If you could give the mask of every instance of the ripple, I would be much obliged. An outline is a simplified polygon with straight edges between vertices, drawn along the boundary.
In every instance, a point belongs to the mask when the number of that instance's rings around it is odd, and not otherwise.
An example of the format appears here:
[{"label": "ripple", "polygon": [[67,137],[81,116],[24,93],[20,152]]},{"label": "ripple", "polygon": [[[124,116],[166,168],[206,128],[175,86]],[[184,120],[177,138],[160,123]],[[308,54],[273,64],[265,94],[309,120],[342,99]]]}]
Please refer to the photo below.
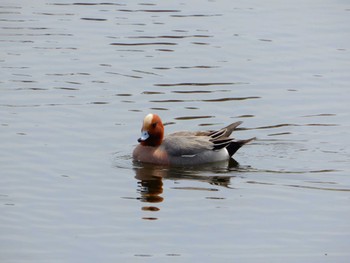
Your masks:
[{"label": "ripple", "polygon": [[198,126],[202,127],[213,126],[219,125],[221,123],[200,123],[202,124],[198,124]]},{"label": "ripple", "polygon": [[313,170],[283,170],[285,169],[279,170],[261,169],[259,169],[251,167],[240,167],[240,169],[236,171],[245,172],[249,172],[264,173],[268,173],[287,174],[301,174],[320,173],[331,173],[338,172],[341,170],[331,169]]},{"label": "ripple", "polygon": [[83,104],[75,103],[66,103],[62,104],[56,103],[49,103],[47,104],[20,104],[16,105],[12,104],[0,104],[0,107],[18,108],[22,108],[41,107],[48,107],[46,106],[52,107],[56,107],[60,106],[64,107],[71,106],[78,106]]},{"label": "ripple", "polygon": [[109,104],[109,102],[99,101],[94,101],[96,102],[91,102],[88,104],[93,104],[100,105]]},{"label": "ripple", "polygon": [[8,81],[14,82],[29,83],[37,83],[37,81],[29,80],[10,80]]},{"label": "ripple", "polygon": [[214,188],[198,187],[171,187],[171,189],[182,190],[190,190],[205,191],[219,191],[218,189]]},{"label": "ripple", "polygon": [[192,17],[209,17],[222,16],[222,14],[208,14],[210,15],[206,14],[192,14],[190,15],[171,15],[171,17],[185,18]]},{"label": "ripple", "polygon": [[63,87],[54,87],[54,89],[66,90],[70,91],[74,91],[81,90],[77,88]]},{"label": "ripple", "polygon": [[154,84],[154,86],[165,87],[183,86],[211,86],[228,85],[244,84],[248,84],[246,83],[225,82],[211,82],[213,83],[207,82],[203,83],[197,82],[187,82],[183,83],[162,83]]},{"label": "ripple", "polygon": [[188,94],[192,94],[205,93],[212,93],[215,91],[200,90],[191,90],[189,91],[172,91],[172,93]]},{"label": "ripple", "polygon": [[[287,123],[283,124],[279,124],[266,126],[262,126],[253,128],[244,128],[245,130],[250,130],[267,129],[278,128],[292,126],[290,127],[297,126],[325,126],[323,127],[332,126],[340,126],[337,124],[323,124],[319,123],[301,124],[294,124]],[[243,129],[243,128],[239,128],[239,129]]]},{"label": "ripple", "polygon": [[142,12],[159,13],[168,13],[181,12],[181,10],[162,9],[139,9],[135,10],[129,9],[120,9],[117,11],[126,12]]},{"label": "ripple", "polygon": [[164,111],[169,110],[168,108],[154,107],[150,108],[152,110]]},{"label": "ripple", "polygon": [[[0,40],[0,42],[15,43],[34,43],[34,41],[28,40]],[[18,56],[21,54],[9,53],[7,54],[11,55],[9,54],[14,55],[18,55]]]},{"label": "ripple", "polygon": [[193,38],[210,38],[214,36],[206,35],[160,35],[158,36],[131,36],[127,38],[132,39],[163,39],[161,38],[168,39],[176,39]]},{"label": "ripple", "polygon": [[140,79],[143,77],[135,75],[125,74],[114,72],[105,72],[106,74],[110,74],[122,76],[132,78]]},{"label": "ripple", "polygon": [[175,39],[180,39],[188,37],[189,36],[169,36],[171,35],[167,36],[165,35],[163,36],[131,36],[127,38],[132,39],[153,39],[164,38],[168,39],[166,38]]},{"label": "ripple", "polygon": [[73,16],[76,14],[72,13],[55,13],[41,12],[42,13],[38,12],[33,13],[36,14],[41,15],[56,16],[54,15],[61,16]]},{"label": "ripple", "polygon": [[132,94],[128,93],[120,93],[115,95],[116,96],[123,96],[121,97],[130,96],[134,96]]},{"label": "ripple", "polygon": [[177,117],[173,119],[178,120],[189,120],[198,119],[209,118],[213,118],[216,116],[184,116],[182,117]]},{"label": "ripple", "polygon": [[192,42],[192,44],[197,45],[211,45],[209,43],[201,42]]},{"label": "ripple", "polygon": [[216,102],[233,101],[245,100],[254,99],[259,99],[262,97],[256,96],[252,96],[248,97],[231,97],[227,98],[211,99],[202,100],[200,101],[207,102]]},{"label": "ripple", "polygon": [[267,129],[278,128],[282,127],[295,126],[301,126],[297,124],[292,124],[286,123],[284,124],[277,124],[273,125],[263,126],[252,128],[244,128],[248,130],[253,129],[251,130],[258,129]]},{"label": "ripple", "polygon": [[107,21],[107,19],[99,18],[80,18],[81,20],[94,21],[100,22],[103,21]]},{"label": "ripple", "polygon": [[160,70],[168,70],[172,68],[167,67],[153,67],[153,69]]},{"label": "ripple", "polygon": [[320,114],[308,115],[300,116],[303,117],[327,117],[336,116],[336,114],[332,114],[324,113],[325,114]]},{"label": "ripple", "polygon": [[266,136],[276,136],[289,135],[293,133],[290,132],[280,132],[282,133],[277,133],[269,134]]},{"label": "ripple", "polygon": [[164,92],[152,91],[146,91],[142,92],[142,94],[149,95],[153,95],[166,94]]},{"label": "ripple", "polygon": [[65,83],[69,84],[78,85],[82,85],[83,83],[72,81],[66,81]]},{"label": "ripple", "polygon": [[270,39],[258,39],[259,41],[266,42],[272,42],[272,40]]},{"label": "ripple", "polygon": [[72,5],[83,6],[87,6],[104,5],[112,5],[121,6],[125,6],[125,4],[113,3],[108,2],[96,3],[76,2],[78,3],[46,3],[49,5],[65,6]]},{"label": "ripple", "polygon": [[[214,99],[204,99],[200,100],[190,99],[187,100],[183,99],[172,99],[154,100],[150,100],[150,102],[159,103],[166,103],[185,102],[192,102],[196,101],[205,102],[220,102],[233,101],[237,101],[254,99],[258,99],[261,97],[252,96],[250,97],[229,97]],[[260,128],[256,128],[254,129],[258,129]],[[251,127],[250,129],[252,129]]]},{"label": "ripple", "polygon": [[149,75],[161,76],[161,75],[151,72],[147,71],[137,70],[133,70],[133,72],[144,74]]},{"label": "ripple", "polygon": [[303,126],[326,126],[324,127],[329,126],[339,126],[339,124],[332,124],[322,123],[324,124],[316,123],[309,123],[311,124],[306,124]]},{"label": "ripple", "polygon": [[176,50],[168,49],[156,49],[156,51],[165,52],[173,52]]},{"label": "ripple", "polygon": [[255,115],[251,115],[247,114],[245,115],[241,115],[235,117],[237,118],[250,118],[255,117]]},{"label": "ripple", "polygon": [[[314,190],[330,191],[349,192],[350,192],[350,189],[348,188],[341,188],[325,186],[324,187],[318,186],[313,186],[297,184],[280,184],[264,182],[254,181],[248,181],[245,183],[251,184],[255,184],[273,186],[279,186],[277,185],[288,187],[298,188]],[[322,184],[322,182],[317,182],[320,184]],[[331,184],[336,184],[332,182]],[[323,183],[326,184],[330,184],[328,183]]]},{"label": "ripple", "polygon": [[[46,50],[78,50],[78,48],[72,47],[33,47],[33,49]],[[34,41],[29,41],[32,42]]]},{"label": "ripple", "polygon": [[218,66],[212,66],[201,65],[197,66],[177,66],[173,68],[180,69],[204,69],[217,68],[221,68]]},{"label": "ripple", "polygon": [[284,186],[300,188],[308,189],[319,190],[333,191],[350,192],[350,189],[346,188],[339,188],[323,187],[315,187],[311,186],[297,185],[284,185]]},{"label": "ripple", "polygon": [[82,75],[86,76],[91,74],[90,73],[82,72],[74,72],[70,73],[48,73],[44,75],[51,76],[71,76],[78,75]]},{"label": "ripple", "polygon": [[165,99],[163,100],[150,100],[150,102],[159,103],[170,103],[181,102],[190,101],[194,101],[192,100],[187,100],[171,99]]},{"label": "ripple", "polygon": [[113,42],[115,43],[110,43],[110,45],[119,46],[139,46],[156,45],[177,45],[177,43],[169,42],[145,42],[133,43],[129,43]]},{"label": "ripple", "polygon": [[14,90],[27,90],[40,91],[49,90],[46,88],[18,88]]}]

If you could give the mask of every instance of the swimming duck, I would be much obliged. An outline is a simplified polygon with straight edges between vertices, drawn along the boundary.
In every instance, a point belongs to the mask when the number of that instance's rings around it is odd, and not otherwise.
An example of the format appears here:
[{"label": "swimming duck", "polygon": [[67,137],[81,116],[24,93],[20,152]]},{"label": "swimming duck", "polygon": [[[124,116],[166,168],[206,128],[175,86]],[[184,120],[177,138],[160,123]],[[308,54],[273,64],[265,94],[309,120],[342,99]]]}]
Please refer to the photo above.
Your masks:
[{"label": "swimming duck", "polygon": [[237,150],[245,144],[255,139],[255,137],[247,140],[235,140],[229,137],[231,134],[242,122],[238,121],[216,131],[200,131],[196,132],[184,131],[177,132],[164,136],[164,127],[161,118],[156,114],[149,113],[144,119],[141,131],[141,136],[138,140],[139,143],[133,151],[133,158],[138,161],[148,163],[167,165],[175,165],[180,166],[201,164],[229,160]]}]

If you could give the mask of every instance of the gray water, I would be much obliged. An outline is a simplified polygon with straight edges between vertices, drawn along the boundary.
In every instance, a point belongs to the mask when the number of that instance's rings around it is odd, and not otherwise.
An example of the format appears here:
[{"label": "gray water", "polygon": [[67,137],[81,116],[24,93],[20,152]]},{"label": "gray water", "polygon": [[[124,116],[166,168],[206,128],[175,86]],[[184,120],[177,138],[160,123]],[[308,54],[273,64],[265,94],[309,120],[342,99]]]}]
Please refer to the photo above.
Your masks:
[{"label": "gray water", "polygon": [[[38,1],[2,0],[0,4],[0,141],[0,262],[350,262],[350,140],[349,136],[350,28],[350,6],[348,1],[194,1],[141,1],[89,2],[48,0]],[[150,112],[158,113],[166,124],[166,131],[218,129],[232,122],[244,121],[234,136],[240,139],[257,137],[256,141],[245,146],[234,156],[235,161],[198,167],[172,168],[134,163],[130,155],[137,142],[143,117]]]}]

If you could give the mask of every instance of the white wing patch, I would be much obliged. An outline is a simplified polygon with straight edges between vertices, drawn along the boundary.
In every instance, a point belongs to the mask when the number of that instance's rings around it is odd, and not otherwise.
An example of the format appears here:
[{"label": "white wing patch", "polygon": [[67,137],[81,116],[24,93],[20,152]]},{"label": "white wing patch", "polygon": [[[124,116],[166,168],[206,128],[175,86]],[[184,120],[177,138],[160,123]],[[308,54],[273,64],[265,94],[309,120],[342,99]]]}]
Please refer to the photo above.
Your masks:
[{"label": "white wing patch", "polygon": [[192,158],[198,156],[195,154],[191,154],[193,155],[181,155],[181,157],[188,158]]}]

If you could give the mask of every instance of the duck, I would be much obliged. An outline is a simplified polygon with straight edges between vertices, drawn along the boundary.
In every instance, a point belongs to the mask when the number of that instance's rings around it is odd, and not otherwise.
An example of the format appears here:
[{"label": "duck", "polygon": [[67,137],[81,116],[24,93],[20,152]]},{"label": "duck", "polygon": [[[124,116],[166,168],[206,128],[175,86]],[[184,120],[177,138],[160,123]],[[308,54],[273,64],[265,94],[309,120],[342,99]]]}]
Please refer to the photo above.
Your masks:
[{"label": "duck", "polygon": [[219,130],[201,131],[181,131],[172,133],[164,136],[164,126],[161,119],[157,114],[150,113],[145,116],[142,124],[141,135],[138,140],[138,144],[133,151],[133,159],[139,162],[163,165],[167,165],[184,166],[211,163],[229,160],[241,147],[255,139],[255,137],[245,140],[239,140],[229,137],[234,130],[242,123],[241,121],[235,122]]}]

